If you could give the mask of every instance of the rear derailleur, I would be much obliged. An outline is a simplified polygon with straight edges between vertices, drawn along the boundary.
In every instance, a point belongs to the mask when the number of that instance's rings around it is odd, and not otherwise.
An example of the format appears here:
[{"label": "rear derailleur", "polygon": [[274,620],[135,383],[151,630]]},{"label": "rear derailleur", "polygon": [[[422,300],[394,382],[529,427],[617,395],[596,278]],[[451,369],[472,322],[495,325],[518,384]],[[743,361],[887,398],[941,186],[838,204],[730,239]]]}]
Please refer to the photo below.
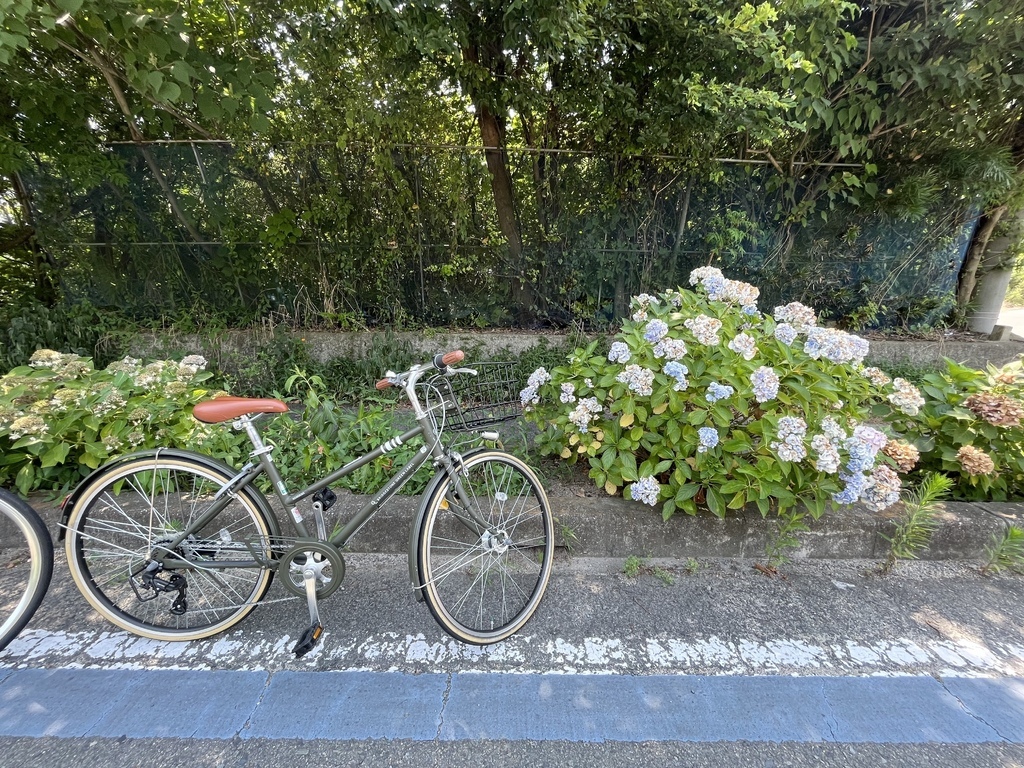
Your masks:
[{"label": "rear derailleur", "polygon": [[[187,583],[185,577],[178,573],[173,573],[166,579],[156,575],[163,570],[158,561],[150,561],[136,581],[135,577],[129,580],[138,600],[143,603],[157,598],[159,594],[174,591],[178,593],[168,611],[173,615],[181,616],[187,611],[188,605],[185,592]],[[144,590],[152,591],[152,594],[145,595],[140,591],[140,587]]]}]

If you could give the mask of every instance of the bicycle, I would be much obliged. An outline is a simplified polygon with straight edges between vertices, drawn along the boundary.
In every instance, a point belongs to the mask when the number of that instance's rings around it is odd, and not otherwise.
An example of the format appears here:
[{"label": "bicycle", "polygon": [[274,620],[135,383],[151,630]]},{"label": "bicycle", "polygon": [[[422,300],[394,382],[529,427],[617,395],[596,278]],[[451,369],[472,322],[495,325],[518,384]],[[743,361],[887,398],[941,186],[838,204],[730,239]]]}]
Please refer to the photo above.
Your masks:
[{"label": "bicycle", "polygon": [[[469,431],[512,417],[519,406],[510,364],[484,363],[485,370],[453,367],[465,358],[458,349],[399,373],[388,371],[376,388],[401,387],[414,412],[415,426],[297,492],[289,492],[255,423],[264,413],[286,413],[288,406],[278,399],[223,397],[196,404],[192,415],[209,425],[230,422],[246,433],[253,447],[248,464],[236,470],[203,454],[173,449],[157,449],[126,455],[98,469],[66,499],[62,524],[70,573],[85,598],[102,616],[126,630],[156,640],[195,640],[224,631],[246,617],[265,596],[276,572],[287,592],[306,601],[310,621],[292,651],[300,657],[313,648],[323,632],[317,603],[340,587],[345,571],[342,549],[387,500],[397,493],[427,460],[437,471],[424,491],[409,534],[409,573],[417,600],[425,602],[442,629],[463,642],[480,645],[498,642],[518,631],[537,610],[552,571],[553,522],[546,494],[534,472],[521,460],[498,449],[481,447],[462,455],[441,441],[447,428]],[[335,534],[327,536],[324,513],[337,499],[330,486],[366,464],[419,437],[423,444]],[[265,474],[295,533],[286,537],[269,502],[254,482]],[[312,521],[303,516],[297,502],[311,499]],[[497,442],[497,432],[479,432],[483,442]],[[463,375],[468,385],[454,386],[458,375]]]},{"label": "bicycle", "polygon": [[10,492],[0,489],[0,650],[4,649],[26,625],[40,605],[49,587],[53,566],[53,544],[45,525],[36,512],[26,503]]}]

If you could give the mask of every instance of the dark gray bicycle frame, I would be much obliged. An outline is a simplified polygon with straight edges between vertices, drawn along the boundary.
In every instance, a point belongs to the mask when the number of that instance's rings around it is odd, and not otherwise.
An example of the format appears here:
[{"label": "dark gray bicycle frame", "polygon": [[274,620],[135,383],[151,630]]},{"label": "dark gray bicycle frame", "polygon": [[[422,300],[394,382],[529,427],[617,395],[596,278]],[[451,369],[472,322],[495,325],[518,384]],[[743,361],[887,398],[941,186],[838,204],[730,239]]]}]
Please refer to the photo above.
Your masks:
[{"label": "dark gray bicycle frame", "polygon": [[[270,457],[271,447],[264,444],[253,424],[258,417],[242,417],[237,422],[247,433],[254,447],[251,457],[258,458],[258,464],[249,463],[219,490],[210,506],[171,541],[160,545],[163,555],[152,554],[166,569],[193,569],[195,564],[179,558],[173,551],[191,535],[207,526],[228,504],[234,492],[248,486],[261,474],[266,473],[300,540],[315,541],[301,518],[291,512],[297,503],[336,482],[408,441],[423,436],[423,444],[411,460],[386,482],[337,534],[326,540],[335,547],[343,547],[379,509],[381,505],[401,490],[421,466],[432,456],[440,472],[452,476],[456,474],[454,464],[435,433],[429,413],[425,412],[417,420],[417,426],[394,438],[296,493],[289,493],[277,468]],[[216,561],[216,568],[246,568],[265,564],[274,567],[277,563],[259,563],[254,560],[242,561]],[[487,528],[482,520],[466,519],[460,516],[464,523],[478,533]],[[414,537],[410,538],[410,573],[416,557]]]}]

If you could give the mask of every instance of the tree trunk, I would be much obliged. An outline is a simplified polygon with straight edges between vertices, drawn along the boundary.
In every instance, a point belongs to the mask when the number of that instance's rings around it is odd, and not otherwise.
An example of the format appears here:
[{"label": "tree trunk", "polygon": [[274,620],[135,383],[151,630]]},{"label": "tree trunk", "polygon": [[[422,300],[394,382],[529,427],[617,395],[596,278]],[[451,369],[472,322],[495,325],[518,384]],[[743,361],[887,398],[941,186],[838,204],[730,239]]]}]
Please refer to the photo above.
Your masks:
[{"label": "tree trunk", "polygon": [[675,239],[672,251],[672,274],[670,275],[669,284],[672,285],[676,283],[676,277],[679,273],[681,259],[680,258],[681,247],[684,239],[693,184],[693,177],[689,177],[679,207],[679,213]]},{"label": "tree trunk", "polygon": [[[961,314],[966,312],[975,292],[979,278],[978,271],[982,266],[989,267],[996,265],[1007,249],[1013,245],[1013,241],[1001,242],[1007,239],[1002,237],[991,240],[995,229],[1009,209],[1009,205],[1004,203],[985,215],[976,229],[958,277],[957,296],[957,306]],[[1021,115],[1013,127],[1009,140],[1011,154],[1018,169],[1024,168],[1024,115]],[[1024,208],[1013,212],[1012,217],[1016,218],[1016,232],[1011,233],[1011,237],[1024,235]]]},{"label": "tree trunk", "polygon": [[989,239],[985,248],[980,268],[971,297],[970,313],[967,317],[968,327],[972,330],[989,334],[997,322],[1012,273],[1012,254],[1024,231],[1024,207],[1014,212],[1012,222],[1003,234]]},{"label": "tree trunk", "polygon": [[60,280],[60,270],[50,254],[43,249],[36,236],[37,229],[30,195],[20,175],[15,171],[9,178],[20,207],[25,231],[25,239],[21,246],[32,253],[34,281],[35,285],[34,294],[35,299],[46,306],[55,306],[59,298],[56,280]]},{"label": "tree trunk", "polygon": [[622,264],[616,278],[613,302],[613,311],[616,319],[623,319],[628,313],[629,305],[629,301],[626,290],[626,266]]},{"label": "tree trunk", "polygon": [[507,242],[510,265],[512,269],[512,301],[520,324],[526,323],[532,315],[532,294],[526,272],[518,218],[516,214],[514,191],[505,151],[502,126],[497,116],[485,104],[476,104],[477,114],[486,161],[491,180],[492,193],[498,218],[499,227]]},{"label": "tree trunk", "polygon": [[1003,204],[982,217],[972,239],[958,277],[957,296],[957,305],[961,313],[965,313],[976,288],[978,276],[978,271],[984,258],[986,249],[994,231],[1007,209],[1007,205]]},{"label": "tree trunk", "polygon": [[[463,64],[468,64],[474,73],[460,84],[471,99],[475,109],[491,185],[500,230],[507,243],[511,278],[511,299],[519,324],[526,325],[533,314],[534,302],[524,258],[521,231],[515,204],[515,195],[507,158],[504,133],[507,108],[501,95],[508,69],[507,53],[503,45],[503,31],[500,14],[483,15],[468,2],[455,2],[452,7],[467,27],[467,42],[461,49]],[[486,77],[479,77],[480,71],[486,72]]]}]

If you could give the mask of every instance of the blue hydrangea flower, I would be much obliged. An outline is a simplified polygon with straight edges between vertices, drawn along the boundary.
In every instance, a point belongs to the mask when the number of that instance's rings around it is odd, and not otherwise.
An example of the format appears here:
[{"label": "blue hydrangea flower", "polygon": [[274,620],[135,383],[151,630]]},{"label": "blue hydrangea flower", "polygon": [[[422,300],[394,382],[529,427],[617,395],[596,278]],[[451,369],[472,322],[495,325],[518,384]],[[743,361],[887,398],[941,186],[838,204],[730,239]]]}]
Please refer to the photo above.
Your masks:
[{"label": "blue hydrangea flower", "polygon": [[687,366],[677,361],[670,361],[664,365],[664,373],[676,379],[676,383],[674,386],[674,391],[685,391],[688,387],[688,381],[686,377],[689,372]]},{"label": "blue hydrangea flower", "polygon": [[716,446],[719,441],[719,433],[714,427],[703,427],[698,430],[698,434],[700,443],[697,449],[698,453],[703,453]]},{"label": "blue hydrangea flower", "polygon": [[657,504],[660,493],[660,485],[654,477],[653,476],[643,477],[629,486],[633,500],[653,506]]},{"label": "blue hydrangea flower", "polygon": [[717,382],[713,382],[709,384],[705,397],[707,401],[713,403],[732,396],[735,392],[734,388],[728,385],[724,385]]},{"label": "blue hydrangea flower", "polygon": [[625,343],[617,341],[612,343],[608,356],[608,360],[612,362],[616,362],[624,364],[628,362],[631,358],[631,354],[628,347]]},{"label": "blue hydrangea flower", "polygon": [[774,333],[775,336],[778,340],[787,345],[791,345],[797,337],[797,330],[791,325],[787,323],[781,323],[776,326]]},{"label": "blue hydrangea flower", "polygon": [[700,282],[707,292],[709,300],[719,300],[725,295],[726,287],[726,280],[720,275],[710,275]]},{"label": "blue hydrangea flower", "polygon": [[750,378],[753,388],[755,399],[760,403],[766,402],[775,398],[778,393],[780,381],[778,376],[771,367],[766,366],[762,366],[754,371]]},{"label": "blue hydrangea flower", "polygon": [[644,335],[645,340],[653,344],[658,342],[668,333],[668,325],[663,321],[655,319],[650,321],[647,325]]},{"label": "blue hydrangea flower", "polygon": [[857,501],[865,490],[867,485],[867,477],[862,473],[856,472],[854,473],[840,473],[840,479],[844,481],[845,485],[844,489],[840,492],[833,495],[833,500],[840,504],[846,505],[851,504]]}]

